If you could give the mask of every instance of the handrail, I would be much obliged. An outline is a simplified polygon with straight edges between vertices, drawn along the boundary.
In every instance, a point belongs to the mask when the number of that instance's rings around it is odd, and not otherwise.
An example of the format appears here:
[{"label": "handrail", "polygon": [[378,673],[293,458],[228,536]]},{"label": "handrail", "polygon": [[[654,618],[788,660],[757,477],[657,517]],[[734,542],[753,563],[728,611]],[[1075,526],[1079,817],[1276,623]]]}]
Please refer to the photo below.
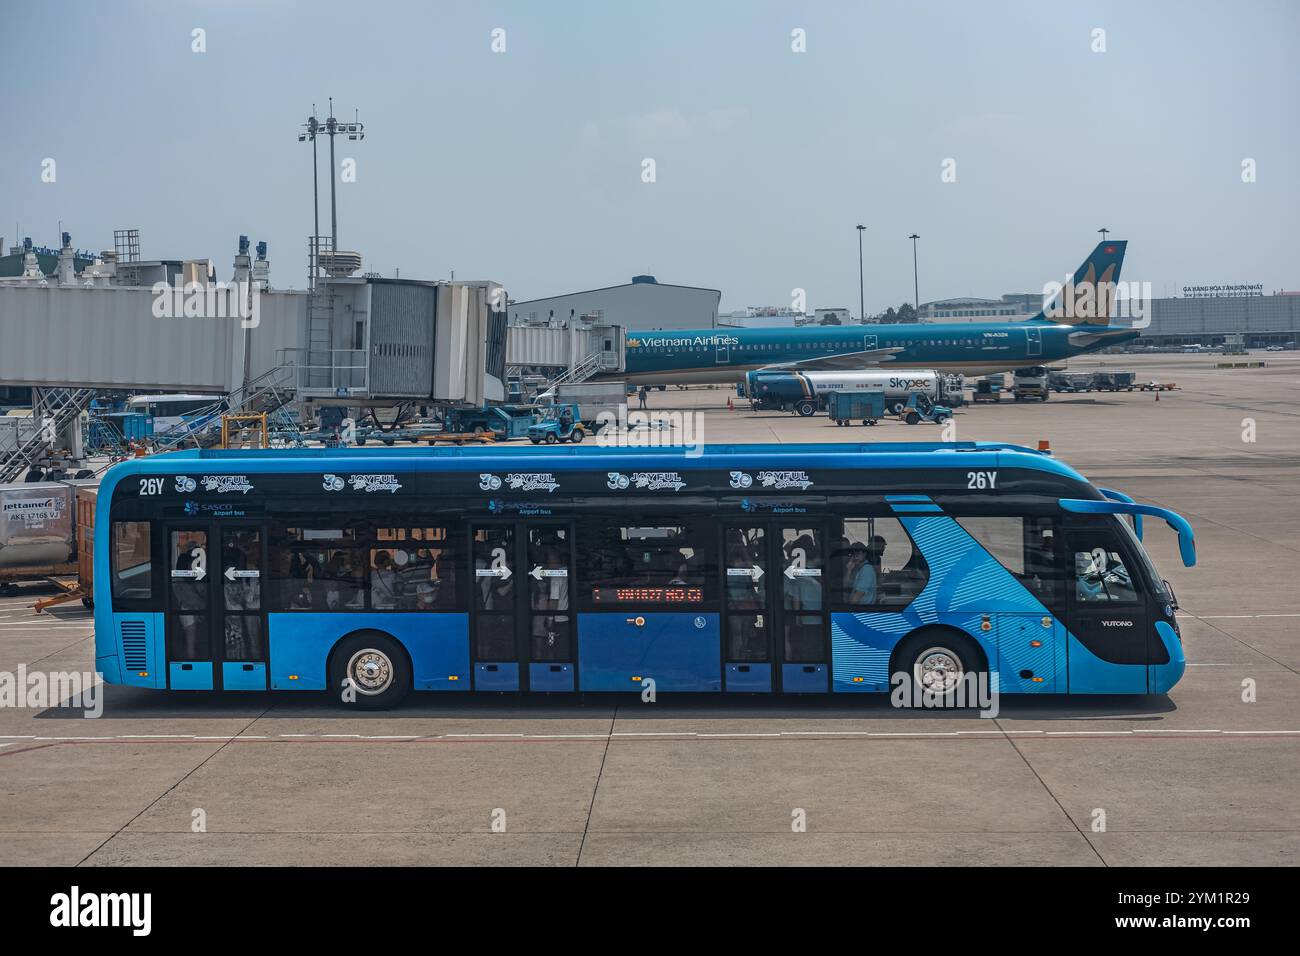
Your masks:
[{"label": "handrail", "polygon": [[1171,510],[1152,505],[1115,501],[1102,501],[1082,499],[1060,499],[1059,503],[1063,510],[1074,513],[1095,514],[1135,515],[1143,514],[1161,518],[1178,534],[1180,556],[1185,567],[1193,567],[1196,563],[1196,553],[1194,533],[1191,525],[1185,518]]}]

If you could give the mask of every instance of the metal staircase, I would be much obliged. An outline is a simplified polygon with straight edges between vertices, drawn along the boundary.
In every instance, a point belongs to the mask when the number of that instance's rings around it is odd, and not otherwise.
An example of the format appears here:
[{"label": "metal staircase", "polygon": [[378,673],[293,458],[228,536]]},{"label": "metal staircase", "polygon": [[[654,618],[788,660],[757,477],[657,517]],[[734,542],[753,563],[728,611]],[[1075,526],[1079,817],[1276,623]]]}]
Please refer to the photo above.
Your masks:
[{"label": "metal staircase", "polygon": [[45,388],[38,391],[38,400],[33,403],[33,432],[0,462],[0,483],[13,482],[34,465],[48,451],[53,449],[64,430],[70,426],[74,426],[81,413],[87,409],[97,390],[90,388]]},{"label": "metal staircase", "polygon": [[609,364],[609,358],[608,353],[601,351],[595,351],[576,364],[567,369],[557,377],[547,383],[547,388],[554,388],[561,385],[577,384],[585,381],[606,368]]},{"label": "metal staircase", "polygon": [[[282,363],[225,396],[192,413],[194,421],[176,428],[157,439],[154,444],[155,451],[164,451],[187,447],[208,448],[220,443],[222,435],[222,417],[233,414],[246,415],[266,414],[270,418],[294,400],[293,388],[296,366]],[[282,415],[283,421],[276,424],[278,430],[299,430],[295,419]]]}]

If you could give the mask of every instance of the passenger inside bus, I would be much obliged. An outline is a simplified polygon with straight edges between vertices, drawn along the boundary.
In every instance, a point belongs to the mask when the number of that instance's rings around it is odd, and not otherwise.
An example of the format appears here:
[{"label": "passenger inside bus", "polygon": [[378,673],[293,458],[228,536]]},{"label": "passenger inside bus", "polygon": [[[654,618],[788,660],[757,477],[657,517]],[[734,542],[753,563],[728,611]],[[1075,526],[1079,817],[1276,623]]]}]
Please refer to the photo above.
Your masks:
[{"label": "passenger inside bus", "polygon": [[850,545],[846,559],[844,589],[846,596],[846,603],[859,606],[876,604],[878,573],[879,552],[873,561],[866,545],[861,542],[855,542]]},{"label": "passenger inside bus", "polygon": [[371,607],[375,609],[396,609],[399,605],[400,581],[388,551],[381,550],[374,555],[370,581]]}]

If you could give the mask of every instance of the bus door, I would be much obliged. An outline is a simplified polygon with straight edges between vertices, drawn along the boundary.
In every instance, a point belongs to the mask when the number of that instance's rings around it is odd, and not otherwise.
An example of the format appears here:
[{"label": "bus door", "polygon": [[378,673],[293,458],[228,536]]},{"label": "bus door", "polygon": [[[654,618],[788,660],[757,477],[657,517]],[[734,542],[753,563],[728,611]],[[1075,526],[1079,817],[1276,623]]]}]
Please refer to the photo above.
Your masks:
[{"label": "bus door", "polygon": [[264,529],[257,526],[193,523],[167,527],[166,641],[168,664],[168,686],[174,689],[266,690],[267,644],[262,572],[266,564]]},{"label": "bus door", "polygon": [[175,689],[212,689],[217,686],[214,665],[213,577],[211,573],[211,527],[205,524],[170,525],[167,529],[167,575],[165,617],[168,687]]},{"label": "bus door", "polygon": [[726,691],[825,692],[829,689],[829,623],[826,588],[827,533],[821,523],[775,521],[727,524],[724,528],[723,557],[723,652]]},{"label": "bus door", "polygon": [[222,688],[226,690],[266,690],[268,647],[266,613],[266,532],[262,526],[232,525],[221,524],[216,528],[221,540],[214,584],[218,595],[214,624]]},{"label": "bus door", "polygon": [[1130,555],[1118,529],[1109,520],[1067,521],[1064,534],[1067,583],[1067,624],[1070,634],[1067,663],[1070,693],[1094,693],[1117,694],[1145,693],[1147,688],[1148,637],[1153,625],[1139,567]]},{"label": "bus door", "polygon": [[1026,348],[1026,357],[1037,357],[1042,355],[1042,342],[1041,329],[1032,327],[1024,329],[1027,337]]},{"label": "bus door", "polygon": [[574,564],[572,527],[564,522],[487,522],[470,526],[473,569],[470,624],[475,689],[513,691],[571,691],[575,689],[576,640],[570,593]]}]

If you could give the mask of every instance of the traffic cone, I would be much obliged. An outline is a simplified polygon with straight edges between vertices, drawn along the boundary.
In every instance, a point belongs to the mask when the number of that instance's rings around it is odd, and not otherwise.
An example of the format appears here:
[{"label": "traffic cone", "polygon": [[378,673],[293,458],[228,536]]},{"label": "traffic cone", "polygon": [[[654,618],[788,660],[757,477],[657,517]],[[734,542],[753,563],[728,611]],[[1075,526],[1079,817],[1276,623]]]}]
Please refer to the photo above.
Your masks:
[{"label": "traffic cone", "polygon": [[1160,401],[1160,392],[1158,389],[1155,393],[1155,401],[1158,402]]},{"label": "traffic cone", "polygon": [[729,395],[728,400],[728,407],[729,411],[734,411],[734,405],[733,400]]}]

